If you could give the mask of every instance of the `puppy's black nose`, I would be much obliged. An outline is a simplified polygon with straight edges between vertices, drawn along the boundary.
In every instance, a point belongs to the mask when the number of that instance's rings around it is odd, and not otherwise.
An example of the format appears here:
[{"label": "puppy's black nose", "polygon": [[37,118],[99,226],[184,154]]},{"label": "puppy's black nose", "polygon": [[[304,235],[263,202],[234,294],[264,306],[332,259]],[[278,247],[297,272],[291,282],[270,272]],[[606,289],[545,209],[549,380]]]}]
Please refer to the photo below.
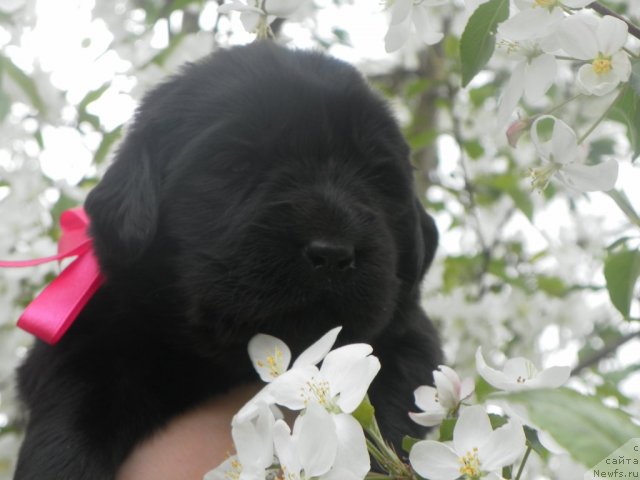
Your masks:
[{"label": "puppy's black nose", "polygon": [[355,268],[354,246],[346,242],[321,240],[313,240],[304,248],[304,254],[314,269],[334,270],[343,271],[350,269]]}]

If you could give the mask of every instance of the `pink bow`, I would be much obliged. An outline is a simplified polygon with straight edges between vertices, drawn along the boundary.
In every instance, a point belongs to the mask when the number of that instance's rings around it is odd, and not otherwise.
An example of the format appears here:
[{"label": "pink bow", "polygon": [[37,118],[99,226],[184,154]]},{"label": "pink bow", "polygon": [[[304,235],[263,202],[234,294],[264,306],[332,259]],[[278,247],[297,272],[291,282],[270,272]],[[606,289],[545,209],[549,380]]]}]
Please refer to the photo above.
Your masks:
[{"label": "pink bow", "polygon": [[74,256],[78,257],[66,268],[33,300],[23,313],[18,321],[18,326],[50,344],[55,344],[67,330],[104,280],[93,252],[92,241],[88,234],[89,219],[81,206],[63,212],[60,219],[62,234],[58,244],[58,255],[33,260],[19,261],[0,261],[0,267],[29,267]]}]

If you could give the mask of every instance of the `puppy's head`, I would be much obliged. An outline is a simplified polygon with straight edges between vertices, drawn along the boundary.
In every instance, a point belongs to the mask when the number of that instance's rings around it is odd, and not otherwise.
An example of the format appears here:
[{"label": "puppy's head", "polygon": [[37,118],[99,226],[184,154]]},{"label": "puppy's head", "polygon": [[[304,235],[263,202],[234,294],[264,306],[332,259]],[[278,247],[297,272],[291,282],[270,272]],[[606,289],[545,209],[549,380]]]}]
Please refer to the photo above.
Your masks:
[{"label": "puppy's head", "polygon": [[86,203],[99,260],[112,286],[132,276],[143,283],[151,275],[155,286],[163,284],[182,301],[190,323],[205,327],[220,339],[263,331],[287,337],[315,337],[333,325],[344,324],[346,337],[376,333],[389,322],[400,302],[416,301],[418,283],[431,262],[438,240],[433,222],[415,198],[408,149],[384,102],[373,94],[354,68],[318,53],[293,52],[265,43],[218,52],[201,62],[187,67],[181,74],[156,88],[145,98],[128,135],[101,183],[91,192]]}]

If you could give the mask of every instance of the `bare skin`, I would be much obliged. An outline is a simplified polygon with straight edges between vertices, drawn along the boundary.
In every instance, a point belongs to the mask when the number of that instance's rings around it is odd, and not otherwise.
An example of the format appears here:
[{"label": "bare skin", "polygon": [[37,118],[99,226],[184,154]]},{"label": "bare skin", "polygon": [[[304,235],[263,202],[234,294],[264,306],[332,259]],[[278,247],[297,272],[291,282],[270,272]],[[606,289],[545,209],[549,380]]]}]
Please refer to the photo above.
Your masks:
[{"label": "bare skin", "polygon": [[205,473],[222,463],[233,451],[230,427],[232,417],[259,389],[261,385],[247,385],[238,388],[174,419],[163,429],[137,447],[121,467],[116,480],[202,480]]}]

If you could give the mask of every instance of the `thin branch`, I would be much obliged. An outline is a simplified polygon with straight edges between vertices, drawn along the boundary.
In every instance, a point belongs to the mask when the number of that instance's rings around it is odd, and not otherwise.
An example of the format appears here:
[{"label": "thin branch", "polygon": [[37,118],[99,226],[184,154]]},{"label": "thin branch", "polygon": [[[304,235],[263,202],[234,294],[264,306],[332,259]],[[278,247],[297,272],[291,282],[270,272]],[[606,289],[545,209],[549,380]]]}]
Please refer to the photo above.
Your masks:
[{"label": "thin branch", "polygon": [[633,36],[640,39],[640,28],[619,14],[598,2],[593,2],[587,6],[604,16],[605,15],[613,16],[625,22],[628,26],[628,32]]},{"label": "thin branch", "polygon": [[527,448],[526,452],[522,461],[520,465],[519,469],[515,478],[515,480],[520,480],[522,474],[524,470],[524,467],[527,461],[532,450],[532,449],[531,445],[528,445]]},{"label": "thin branch", "polygon": [[617,340],[597,351],[581,362],[572,370],[571,375],[574,376],[586,368],[590,367],[597,364],[601,360],[615,352],[620,347],[631,340],[637,337],[640,338],[640,330],[625,335]]}]

